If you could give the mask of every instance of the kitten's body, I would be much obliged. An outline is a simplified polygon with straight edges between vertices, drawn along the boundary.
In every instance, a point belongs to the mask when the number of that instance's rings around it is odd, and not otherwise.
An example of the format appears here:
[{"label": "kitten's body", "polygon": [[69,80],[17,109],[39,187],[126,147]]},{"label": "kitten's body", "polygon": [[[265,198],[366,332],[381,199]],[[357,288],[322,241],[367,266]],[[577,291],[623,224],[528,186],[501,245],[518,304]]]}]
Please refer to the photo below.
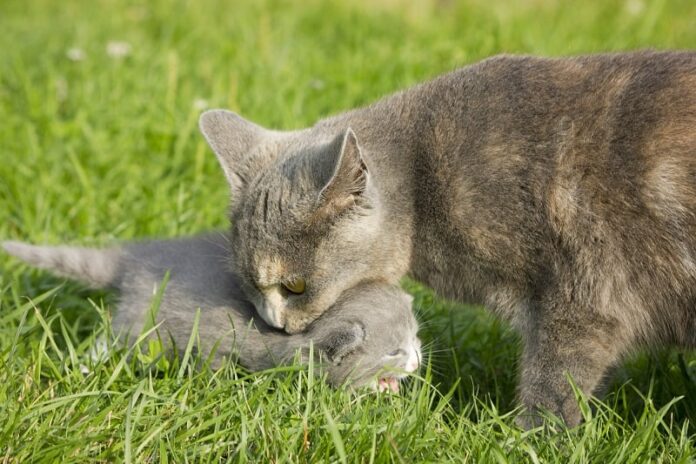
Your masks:
[{"label": "kitten's body", "polygon": [[[311,292],[299,297],[271,298],[265,288],[250,293],[260,314],[273,324],[295,333],[320,314],[342,290],[363,279],[381,278],[393,282],[408,272],[448,298],[484,304],[513,323],[524,339],[520,397],[528,408],[546,407],[574,424],[581,418],[565,374],[569,373],[587,394],[596,391],[608,367],[634,348],[646,344],[664,343],[696,346],[696,52],[641,52],[560,59],[502,56],[483,61],[379,101],[373,105],[321,121],[311,129],[284,134],[255,131],[253,140],[229,134],[251,132],[240,119],[218,112],[205,114],[200,126],[222,162],[234,192],[232,211],[234,244],[244,251],[240,272],[250,282],[265,276],[275,267],[282,273],[304,274]],[[267,212],[287,211],[275,217]]]},{"label": "kitten's body", "polygon": [[[172,339],[178,349],[184,350],[190,337],[197,309],[201,310],[196,349],[207,355],[215,348],[214,366],[224,358],[235,359],[251,370],[261,370],[292,361],[298,350],[305,356],[312,340],[315,344],[318,358],[320,354],[327,358],[326,371],[329,382],[338,386],[348,379],[358,385],[372,380],[382,367],[412,372],[418,366],[420,343],[416,337],[417,325],[410,309],[410,298],[397,288],[384,285],[365,285],[346,292],[332,309],[319,319],[303,334],[289,335],[271,328],[255,316],[254,308],[244,297],[237,278],[228,270],[229,249],[226,237],[222,233],[186,239],[142,242],[104,250],[70,247],[46,247],[13,242],[4,244],[7,251],[31,264],[66,277],[81,280],[96,288],[110,287],[119,291],[119,303],[112,319],[113,332],[134,341],[149,321],[148,315],[154,297],[169,271],[169,278],[163,291],[156,319],[161,340],[168,345]],[[398,348],[408,351],[405,356],[388,356]],[[399,373],[385,374],[387,379],[399,378]]]}]

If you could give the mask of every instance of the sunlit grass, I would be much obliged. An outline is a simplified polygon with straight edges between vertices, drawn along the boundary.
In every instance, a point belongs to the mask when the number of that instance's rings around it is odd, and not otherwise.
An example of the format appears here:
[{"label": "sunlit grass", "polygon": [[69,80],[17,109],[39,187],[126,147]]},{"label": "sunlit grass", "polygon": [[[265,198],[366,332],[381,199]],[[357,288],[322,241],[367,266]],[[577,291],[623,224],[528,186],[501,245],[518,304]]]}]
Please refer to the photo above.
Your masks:
[{"label": "sunlit grass", "polygon": [[[229,107],[264,125],[276,128],[300,128],[327,114],[370,102],[382,95],[493,54],[503,52],[565,55],[604,50],[693,47],[696,43],[696,4],[689,0],[576,2],[467,0],[354,2],[222,1],[122,1],[68,2],[3,0],[0,11],[0,238],[56,243],[100,244],[143,237],[172,237],[225,226],[228,193],[223,176],[197,130],[197,115],[206,107]],[[146,461],[403,462],[428,461],[691,462],[694,458],[693,420],[696,412],[695,357],[669,351],[640,356],[617,368],[604,403],[582,402],[587,422],[576,430],[522,431],[514,427],[517,339],[508,328],[479,309],[443,302],[415,283],[403,282],[416,297],[431,363],[396,396],[330,390],[316,372],[295,366],[253,375],[232,365],[211,372],[197,356],[148,367],[148,360],[116,348],[107,359],[95,361],[89,356],[97,336],[108,328],[107,310],[114,297],[50,277],[0,255],[0,461]]]}]

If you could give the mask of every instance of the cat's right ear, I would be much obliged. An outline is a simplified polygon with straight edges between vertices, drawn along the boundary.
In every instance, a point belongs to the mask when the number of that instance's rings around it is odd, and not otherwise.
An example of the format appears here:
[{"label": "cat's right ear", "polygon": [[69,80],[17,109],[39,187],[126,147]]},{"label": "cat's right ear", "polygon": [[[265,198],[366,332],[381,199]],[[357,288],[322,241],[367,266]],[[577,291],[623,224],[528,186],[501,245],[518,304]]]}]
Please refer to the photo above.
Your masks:
[{"label": "cat's right ear", "polygon": [[253,162],[247,157],[250,151],[269,135],[270,131],[259,126],[228,110],[215,109],[204,112],[199,118],[199,127],[206,140],[216,155],[234,195],[243,190],[249,179],[249,175],[253,173]]},{"label": "cat's right ear", "polygon": [[328,178],[324,178],[324,184],[318,195],[318,215],[323,218],[337,215],[353,206],[357,200],[364,195],[368,182],[368,169],[364,159],[356,135],[349,127],[345,132],[336,137],[328,146],[320,161],[324,177],[329,174]]}]

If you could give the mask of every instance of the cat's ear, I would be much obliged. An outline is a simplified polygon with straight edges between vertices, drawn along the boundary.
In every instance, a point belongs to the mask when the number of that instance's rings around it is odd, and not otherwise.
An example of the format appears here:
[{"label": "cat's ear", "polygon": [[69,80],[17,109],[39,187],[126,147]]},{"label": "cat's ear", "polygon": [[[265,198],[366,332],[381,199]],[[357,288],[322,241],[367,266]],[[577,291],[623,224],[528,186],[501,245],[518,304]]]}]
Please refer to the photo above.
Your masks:
[{"label": "cat's ear", "polygon": [[204,112],[200,117],[199,124],[200,129],[206,140],[216,155],[234,195],[242,190],[245,186],[252,171],[253,160],[248,159],[249,152],[272,132],[255,124],[230,111],[216,109]]},{"label": "cat's ear", "polygon": [[368,180],[368,169],[362,155],[358,140],[353,130],[349,128],[335,139],[328,148],[328,153],[323,154],[329,176],[319,194],[318,201],[320,209],[327,214],[335,214],[353,206],[358,198],[364,195]]},{"label": "cat's ear", "polygon": [[354,351],[359,346],[364,342],[366,334],[363,326],[360,323],[354,322],[332,331],[329,334],[319,341],[318,346],[331,363],[338,364],[347,355]]}]

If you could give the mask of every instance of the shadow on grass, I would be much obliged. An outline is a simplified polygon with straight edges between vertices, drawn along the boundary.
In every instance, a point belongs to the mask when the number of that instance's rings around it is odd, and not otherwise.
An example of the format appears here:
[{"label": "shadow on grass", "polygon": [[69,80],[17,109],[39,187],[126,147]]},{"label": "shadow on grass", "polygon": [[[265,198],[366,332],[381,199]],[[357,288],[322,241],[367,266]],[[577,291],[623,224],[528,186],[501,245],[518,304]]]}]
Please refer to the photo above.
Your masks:
[{"label": "shadow on grass", "polygon": [[[443,394],[455,387],[452,404],[456,411],[468,411],[475,416],[479,408],[464,408],[477,398],[504,414],[516,407],[515,397],[518,366],[521,349],[519,338],[509,326],[494,317],[483,308],[456,304],[438,299],[429,289],[408,280],[404,285],[415,297],[415,303],[422,328],[420,334],[424,344],[432,353],[433,380]],[[635,422],[645,410],[646,401],[651,401],[657,410],[678,397],[682,397],[670,410],[666,418],[676,426],[688,419],[691,433],[696,432],[696,357],[693,353],[665,348],[634,355],[618,366],[608,375],[604,402],[629,423]]]}]

